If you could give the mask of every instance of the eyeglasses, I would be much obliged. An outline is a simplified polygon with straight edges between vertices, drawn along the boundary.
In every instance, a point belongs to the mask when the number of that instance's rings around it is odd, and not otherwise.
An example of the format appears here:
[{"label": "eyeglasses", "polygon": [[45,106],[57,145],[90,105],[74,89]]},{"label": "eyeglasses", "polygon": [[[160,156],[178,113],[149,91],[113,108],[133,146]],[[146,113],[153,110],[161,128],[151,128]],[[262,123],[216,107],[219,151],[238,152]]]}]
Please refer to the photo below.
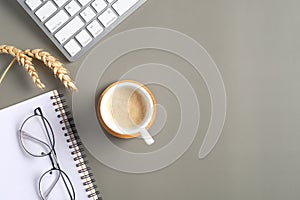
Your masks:
[{"label": "eyeglasses", "polygon": [[75,200],[75,193],[74,188],[67,174],[60,168],[55,150],[55,139],[53,130],[49,122],[42,112],[42,110],[39,106],[38,108],[34,109],[34,114],[30,116],[25,120],[21,126],[20,131],[19,137],[20,143],[26,153],[36,158],[47,157],[50,159],[52,166],[49,170],[43,173],[39,179],[38,185],[39,187],[39,194],[42,200],[46,200],[51,197],[60,198],[61,194],[65,194],[64,199]]}]

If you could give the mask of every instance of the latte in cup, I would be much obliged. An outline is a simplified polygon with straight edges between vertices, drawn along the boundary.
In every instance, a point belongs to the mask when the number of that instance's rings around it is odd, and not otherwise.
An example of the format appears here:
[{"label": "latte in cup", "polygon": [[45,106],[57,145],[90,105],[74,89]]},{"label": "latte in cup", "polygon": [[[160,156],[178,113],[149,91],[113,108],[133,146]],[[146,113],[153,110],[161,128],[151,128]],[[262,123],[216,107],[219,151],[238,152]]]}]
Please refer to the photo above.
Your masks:
[{"label": "latte in cup", "polygon": [[114,123],[122,129],[130,129],[134,128],[140,124],[142,123],[146,116],[147,112],[147,102],[146,100],[140,92],[133,88],[122,87],[118,87],[113,93],[110,98],[108,103],[110,114],[112,117],[114,121]]},{"label": "latte in cup", "polygon": [[101,95],[98,102],[98,116],[101,124],[106,131],[111,134],[117,137],[122,138],[132,138],[137,137],[141,135],[147,144],[151,145],[154,141],[150,134],[149,134],[147,130],[152,124],[156,113],[155,100],[150,90],[145,86],[135,81],[129,80],[123,80],[112,84],[107,88],[104,91]]}]

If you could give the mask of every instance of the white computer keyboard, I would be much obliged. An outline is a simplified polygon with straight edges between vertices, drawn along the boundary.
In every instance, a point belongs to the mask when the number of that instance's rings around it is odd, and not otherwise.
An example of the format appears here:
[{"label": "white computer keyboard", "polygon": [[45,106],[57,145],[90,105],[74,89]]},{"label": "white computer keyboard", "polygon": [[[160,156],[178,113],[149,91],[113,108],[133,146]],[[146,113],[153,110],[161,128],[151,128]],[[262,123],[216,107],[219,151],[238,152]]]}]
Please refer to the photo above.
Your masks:
[{"label": "white computer keyboard", "polygon": [[20,4],[32,18],[54,43],[66,57],[70,61],[75,61],[119,24],[144,3],[147,0],[17,0]]}]

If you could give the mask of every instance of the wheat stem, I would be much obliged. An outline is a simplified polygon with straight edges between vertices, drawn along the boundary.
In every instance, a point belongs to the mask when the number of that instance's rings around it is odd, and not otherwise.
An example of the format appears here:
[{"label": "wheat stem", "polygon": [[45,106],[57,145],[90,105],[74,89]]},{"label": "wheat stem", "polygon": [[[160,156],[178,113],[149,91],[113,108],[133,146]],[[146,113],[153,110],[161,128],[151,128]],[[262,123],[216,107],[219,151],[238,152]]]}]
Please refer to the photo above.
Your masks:
[{"label": "wheat stem", "polygon": [[32,59],[26,55],[25,55],[23,51],[12,46],[4,45],[0,45],[0,54],[3,53],[8,54],[16,58],[19,63],[20,64],[24,67],[29,75],[38,88],[43,89],[45,88],[45,85],[41,82],[37,73],[31,61]]},{"label": "wheat stem", "polygon": [[17,60],[16,57],[15,57],[6,68],[4,72],[0,78],[0,84],[1,84],[4,78],[9,70],[12,66],[15,61]]}]

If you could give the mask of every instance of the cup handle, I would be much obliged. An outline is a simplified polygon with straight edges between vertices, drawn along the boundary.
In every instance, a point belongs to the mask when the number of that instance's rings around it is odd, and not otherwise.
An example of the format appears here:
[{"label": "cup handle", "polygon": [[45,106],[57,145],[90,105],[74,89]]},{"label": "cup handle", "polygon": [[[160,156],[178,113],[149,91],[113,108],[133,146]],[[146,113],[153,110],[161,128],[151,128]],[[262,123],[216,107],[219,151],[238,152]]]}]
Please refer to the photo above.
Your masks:
[{"label": "cup handle", "polygon": [[140,131],[141,136],[144,140],[146,143],[146,144],[151,145],[154,143],[154,140],[150,134],[147,130],[146,128],[141,128]]}]

